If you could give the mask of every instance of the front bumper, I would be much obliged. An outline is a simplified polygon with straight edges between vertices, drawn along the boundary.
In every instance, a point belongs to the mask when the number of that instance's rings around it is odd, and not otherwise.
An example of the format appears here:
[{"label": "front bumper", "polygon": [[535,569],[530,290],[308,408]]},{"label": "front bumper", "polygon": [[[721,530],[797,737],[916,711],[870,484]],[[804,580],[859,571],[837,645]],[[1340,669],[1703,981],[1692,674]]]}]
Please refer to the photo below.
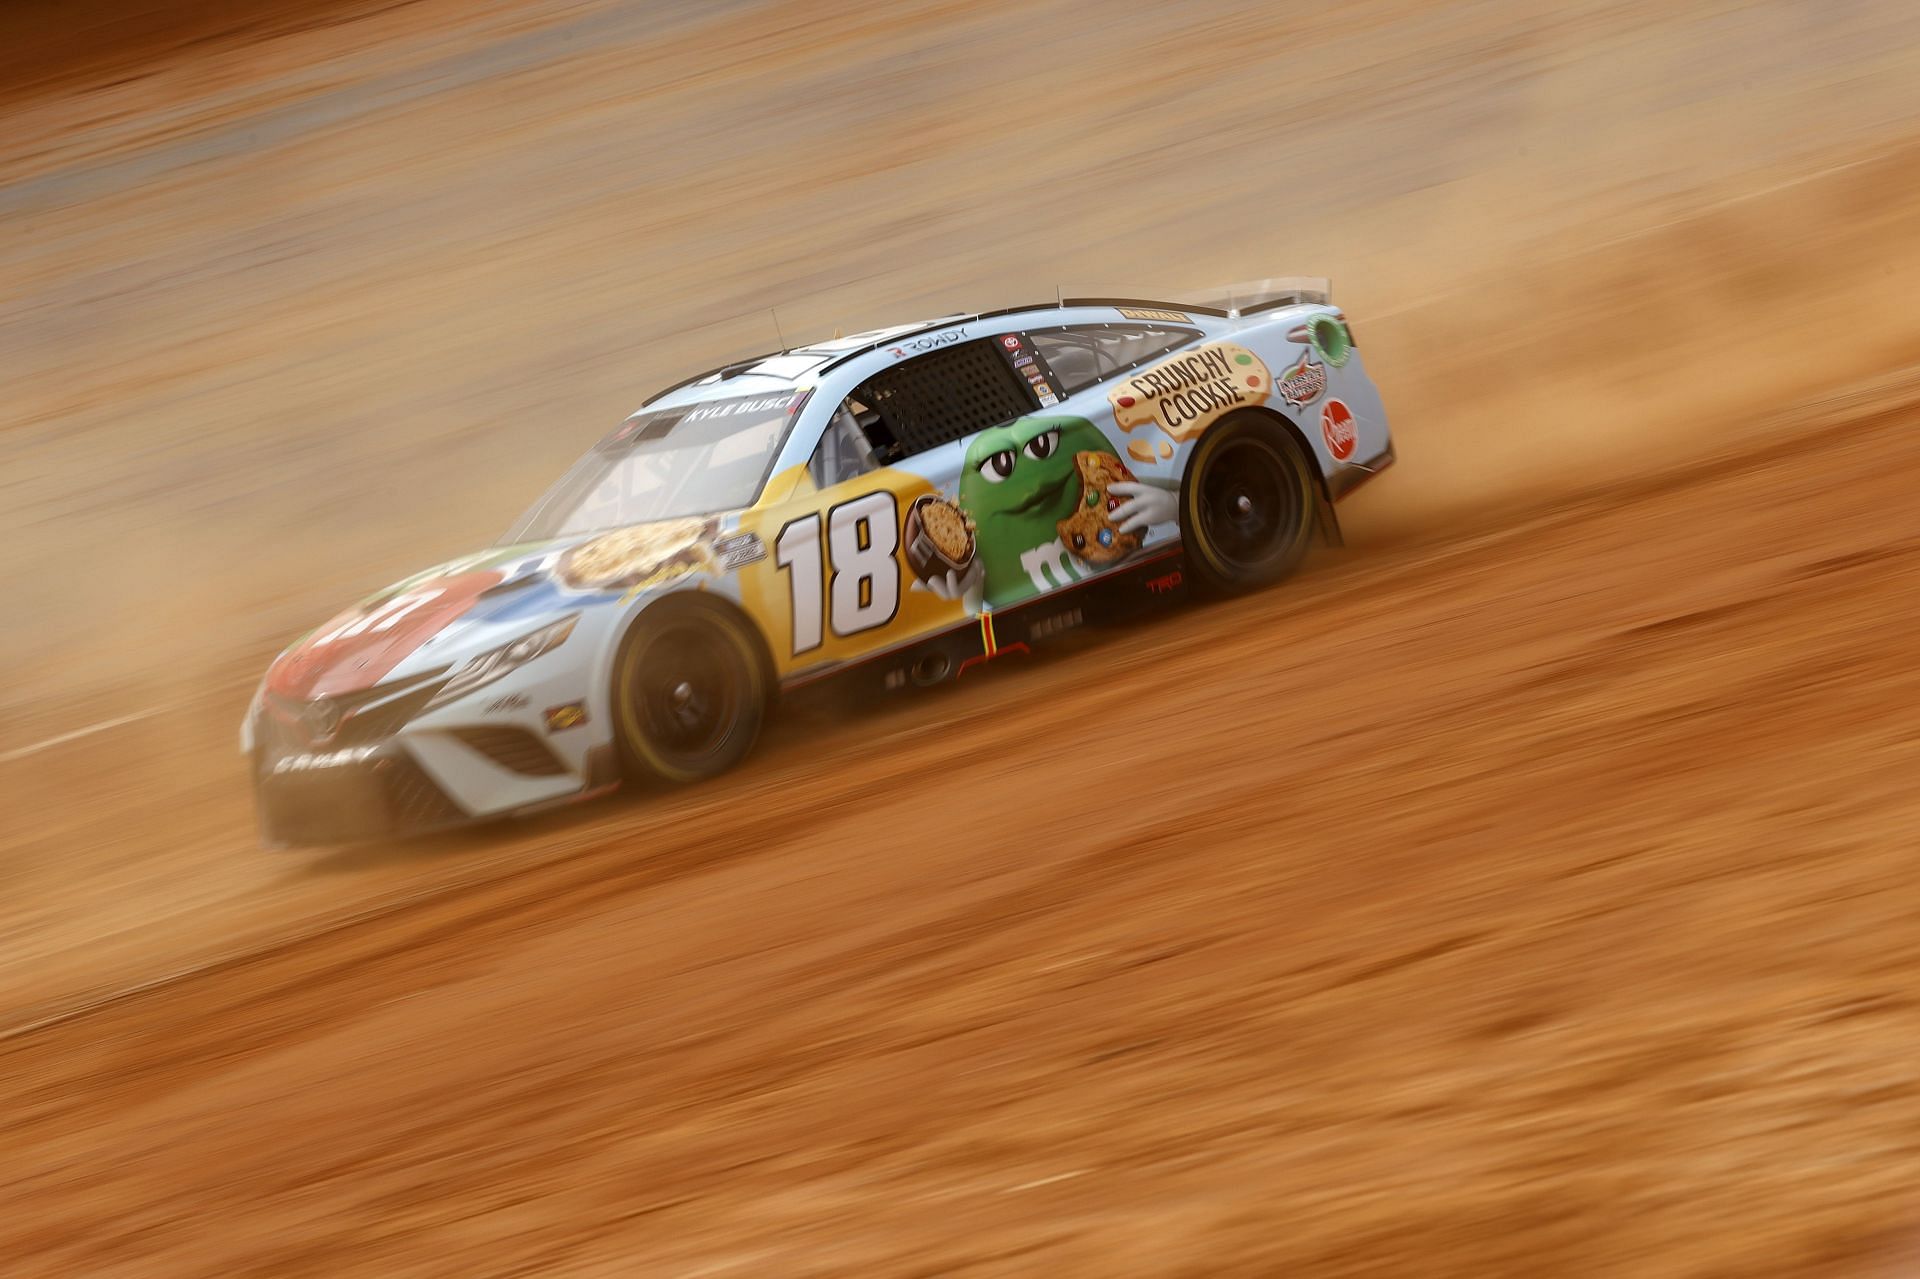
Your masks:
[{"label": "front bumper", "polygon": [[270,847],[339,844],[416,835],[583,799],[605,791],[619,782],[618,754],[611,743],[555,737],[520,724],[460,722],[428,727],[409,725],[394,735],[369,742],[347,729],[318,744],[264,715],[256,721],[253,773],[261,838]]},{"label": "front bumper", "polygon": [[399,746],[391,743],[327,753],[290,756],[264,765],[256,776],[257,807],[263,841],[272,847],[348,843],[378,838],[425,833],[470,820],[469,815]]},{"label": "front bumper", "polygon": [[270,846],[339,844],[409,835],[527,812],[597,794],[618,779],[616,756],[603,707],[583,695],[591,678],[578,664],[543,658],[450,702],[442,699],[451,665],[402,675],[363,689],[302,700],[263,686],[250,711],[242,743],[249,756],[262,838]]}]

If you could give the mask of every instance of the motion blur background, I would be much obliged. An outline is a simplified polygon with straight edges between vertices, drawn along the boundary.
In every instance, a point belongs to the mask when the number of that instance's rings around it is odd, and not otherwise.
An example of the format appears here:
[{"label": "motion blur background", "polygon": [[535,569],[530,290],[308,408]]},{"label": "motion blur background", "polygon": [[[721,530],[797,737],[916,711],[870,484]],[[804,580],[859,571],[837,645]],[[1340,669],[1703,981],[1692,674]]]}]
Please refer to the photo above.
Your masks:
[{"label": "motion blur background", "polygon": [[[7,1273],[572,1273],[1179,1272],[1909,1273],[1920,1250],[1914,644],[1920,253],[1920,13],[1909,0],[1352,0],[1348,3],[353,0],[304,4],[17,0],[0,7],[0,1058],[0,1255]],[[271,652],[345,600],[494,538],[550,477],[656,387],[731,356],[792,340],[1083,289],[1172,290],[1282,273],[1331,275],[1392,413],[1402,464],[1343,510],[1351,544],[1278,593],[1172,616],[930,700],[783,728],[737,779],[472,837],[288,859],[257,852],[234,729]]]}]

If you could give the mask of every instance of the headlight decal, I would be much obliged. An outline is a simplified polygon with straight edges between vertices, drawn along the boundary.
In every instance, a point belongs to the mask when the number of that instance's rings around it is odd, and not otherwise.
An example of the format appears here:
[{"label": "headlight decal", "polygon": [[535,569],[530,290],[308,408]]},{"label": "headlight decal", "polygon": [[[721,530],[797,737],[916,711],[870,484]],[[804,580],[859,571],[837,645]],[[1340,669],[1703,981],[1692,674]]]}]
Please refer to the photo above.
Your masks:
[{"label": "headlight decal", "polygon": [[563,644],[573,631],[580,615],[573,614],[470,659],[455,672],[430,705],[439,706],[492,683]]}]

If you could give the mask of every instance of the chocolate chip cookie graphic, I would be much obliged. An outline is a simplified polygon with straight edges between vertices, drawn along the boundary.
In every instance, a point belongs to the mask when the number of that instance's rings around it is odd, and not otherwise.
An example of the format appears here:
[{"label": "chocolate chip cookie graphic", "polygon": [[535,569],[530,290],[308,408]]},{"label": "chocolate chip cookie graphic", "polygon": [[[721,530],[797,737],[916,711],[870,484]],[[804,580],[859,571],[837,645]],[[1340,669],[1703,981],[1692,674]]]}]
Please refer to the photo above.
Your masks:
[{"label": "chocolate chip cookie graphic", "polygon": [[1073,514],[1058,522],[1057,531],[1066,548],[1089,564],[1104,565],[1117,561],[1139,549],[1144,540],[1141,531],[1122,532],[1108,515],[1123,499],[1108,494],[1109,484],[1135,479],[1121,458],[1111,453],[1083,451],[1076,454],[1075,461],[1082,484],[1081,500]]}]

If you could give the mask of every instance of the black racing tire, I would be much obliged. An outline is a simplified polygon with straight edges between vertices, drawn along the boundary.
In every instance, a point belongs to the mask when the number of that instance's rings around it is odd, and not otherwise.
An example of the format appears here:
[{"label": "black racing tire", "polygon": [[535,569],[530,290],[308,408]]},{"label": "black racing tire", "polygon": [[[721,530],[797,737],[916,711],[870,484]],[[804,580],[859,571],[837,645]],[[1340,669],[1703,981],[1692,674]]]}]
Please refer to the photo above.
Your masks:
[{"label": "black racing tire", "polygon": [[1291,574],[1309,549],[1317,520],[1319,492],[1311,465],[1291,431],[1263,413],[1242,411],[1224,417],[1201,437],[1185,471],[1180,494],[1180,521],[1187,563],[1202,585],[1222,593],[1242,593],[1274,584]]},{"label": "black racing tire", "polygon": [[762,728],[770,698],[771,676],[750,624],[727,606],[693,596],[665,600],[647,610],[624,639],[614,664],[611,701],[622,764],[628,778],[683,783],[706,779],[731,769],[750,752]]}]

